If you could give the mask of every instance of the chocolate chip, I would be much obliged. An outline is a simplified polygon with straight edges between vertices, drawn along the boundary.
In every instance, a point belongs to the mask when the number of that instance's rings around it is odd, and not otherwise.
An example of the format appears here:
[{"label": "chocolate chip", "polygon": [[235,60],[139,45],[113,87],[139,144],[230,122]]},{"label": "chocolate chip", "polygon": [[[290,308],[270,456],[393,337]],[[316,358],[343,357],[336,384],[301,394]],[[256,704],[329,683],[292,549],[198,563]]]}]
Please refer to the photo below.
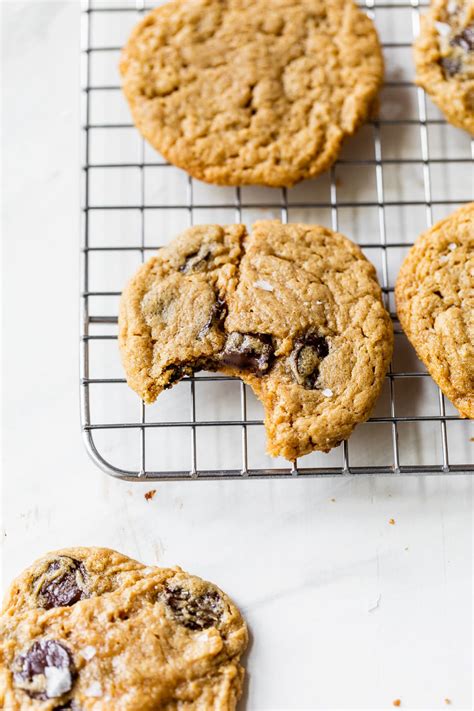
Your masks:
[{"label": "chocolate chip", "polygon": [[89,597],[86,587],[86,573],[83,564],[79,561],[67,556],[62,556],[50,563],[43,576],[45,579],[42,581],[38,591],[38,599],[40,606],[46,609],[50,609],[55,607],[70,606],[82,599]]},{"label": "chocolate chip", "polygon": [[186,376],[190,376],[193,374],[193,370],[191,367],[184,365],[179,366],[171,365],[165,369],[164,374],[165,375],[169,373],[169,377],[164,387],[166,389],[170,388],[177,382]]},{"label": "chocolate chip", "polygon": [[193,630],[201,630],[213,626],[217,626],[221,620],[223,609],[223,604],[220,595],[214,591],[207,592],[197,596],[193,596],[189,591],[179,587],[166,587],[162,596],[163,599],[172,611],[175,618],[178,622],[187,628]]},{"label": "chocolate chip", "polygon": [[290,368],[295,381],[300,385],[306,389],[314,389],[319,374],[319,370],[321,362],[329,353],[329,347],[326,338],[312,334],[306,334],[305,336],[296,340],[294,344],[292,352],[289,358]]},{"label": "chocolate chip", "polygon": [[210,314],[208,319],[204,325],[200,330],[197,336],[198,339],[202,339],[213,327],[221,328],[222,326],[227,314],[227,307],[225,302],[219,299],[217,299],[211,310]]},{"label": "chocolate chip", "polygon": [[474,50],[474,24],[470,24],[472,25],[467,26],[463,31],[453,37],[450,42],[450,46],[458,46],[466,52],[470,52]]},{"label": "chocolate chip", "polygon": [[443,58],[439,61],[444,71],[445,77],[451,77],[457,74],[461,69],[462,63],[460,59],[452,58]]},{"label": "chocolate chip", "polygon": [[271,336],[267,334],[253,333],[245,334],[238,332],[232,332],[228,337],[220,359],[223,364],[242,370],[247,370],[252,372],[259,376],[264,375],[269,369],[272,363],[274,355],[274,350]]},{"label": "chocolate chip", "polygon": [[71,690],[75,674],[75,669],[70,651],[61,643],[53,639],[35,641],[25,654],[18,656],[14,663],[14,679],[16,686],[24,691],[32,698],[44,700],[61,696]]},{"label": "chocolate chip", "polygon": [[184,273],[193,272],[206,272],[208,260],[211,254],[211,248],[207,245],[202,245],[200,249],[186,256],[185,261],[179,268],[179,271]]}]

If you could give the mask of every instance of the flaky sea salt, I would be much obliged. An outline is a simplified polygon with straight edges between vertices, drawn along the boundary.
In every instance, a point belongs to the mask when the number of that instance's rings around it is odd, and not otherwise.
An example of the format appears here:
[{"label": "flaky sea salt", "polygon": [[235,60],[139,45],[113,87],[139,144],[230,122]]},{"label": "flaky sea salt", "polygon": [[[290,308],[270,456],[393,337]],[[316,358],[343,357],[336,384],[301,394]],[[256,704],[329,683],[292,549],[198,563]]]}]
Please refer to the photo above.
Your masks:
[{"label": "flaky sea salt", "polygon": [[333,392],[331,389],[327,388],[326,388],[321,391],[324,396],[327,397],[331,397],[333,396]]},{"label": "flaky sea salt", "polygon": [[50,666],[46,666],[44,672],[46,679],[46,696],[49,698],[55,698],[70,690],[72,686],[72,681],[70,671],[68,668],[59,668]]},{"label": "flaky sea salt", "polygon": [[316,303],[317,305],[321,305],[324,304],[324,301],[317,300]]},{"label": "flaky sea salt", "polygon": [[454,251],[457,247],[457,244],[455,243],[450,243],[448,246],[448,247],[450,251]]},{"label": "flaky sea salt", "polygon": [[255,282],[255,287],[263,290],[269,292],[273,292],[274,288],[268,281],[264,280],[259,280]]},{"label": "flaky sea salt", "polygon": [[439,259],[439,260],[441,263],[445,263],[447,262],[449,258],[448,255],[441,255]]},{"label": "flaky sea salt", "polygon": [[450,26],[447,23],[436,21],[435,20],[434,24],[438,34],[444,37],[448,36],[450,34],[451,30]]},{"label": "flaky sea salt", "polygon": [[85,696],[89,697],[93,697],[97,698],[101,697],[103,693],[102,688],[100,683],[96,681],[93,681],[88,688],[86,688],[84,692]]},{"label": "flaky sea salt", "polygon": [[84,659],[88,661],[92,659],[96,654],[96,650],[94,646],[89,645],[80,650],[80,654]]}]

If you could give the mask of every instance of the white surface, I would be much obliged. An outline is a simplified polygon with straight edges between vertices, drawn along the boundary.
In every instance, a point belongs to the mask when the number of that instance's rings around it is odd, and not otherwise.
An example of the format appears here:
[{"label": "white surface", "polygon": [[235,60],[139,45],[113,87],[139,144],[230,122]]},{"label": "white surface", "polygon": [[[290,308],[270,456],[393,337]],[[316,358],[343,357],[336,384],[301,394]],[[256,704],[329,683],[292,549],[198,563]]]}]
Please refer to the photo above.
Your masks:
[{"label": "white surface", "polygon": [[[219,584],[236,599],[250,624],[252,642],[247,662],[249,684],[243,709],[389,709],[398,697],[406,709],[447,709],[444,699],[451,698],[453,710],[472,707],[472,482],[471,478],[376,479],[134,485],[116,482],[100,473],[85,455],[79,433],[77,370],[78,215],[79,187],[78,6],[74,3],[4,3],[4,118],[3,125],[5,218],[3,228],[4,350],[3,585],[44,550],[73,545],[106,545],[149,563],[177,564]],[[158,490],[150,503],[142,495],[152,487]]]}]

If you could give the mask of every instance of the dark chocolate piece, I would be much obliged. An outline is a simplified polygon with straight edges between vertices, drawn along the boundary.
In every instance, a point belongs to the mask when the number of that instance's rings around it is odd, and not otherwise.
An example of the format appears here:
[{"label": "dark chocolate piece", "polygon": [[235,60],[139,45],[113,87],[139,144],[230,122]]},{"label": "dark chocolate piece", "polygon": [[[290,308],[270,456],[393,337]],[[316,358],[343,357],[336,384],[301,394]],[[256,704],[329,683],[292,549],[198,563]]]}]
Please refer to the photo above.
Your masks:
[{"label": "dark chocolate piece", "polygon": [[175,618],[178,622],[187,628],[193,630],[201,630],[213,626],[217,626],[221,620],[223,609],[223,604],[220,595],[214,591],[207,592],[195,597],[187,590],[180,587],[166,587],[163,593],[163,599],[172,611]]},{"label": "dark chocolate piece", "polygon": [[314,334],[306,334],[305,336],[296,340],[293,347],[293,350],[289,358],[291,371],[294,379],[297,383],[306,389],[314,389],[319,374],[319,370],[321,362],[329,353],[329,346],[325,337]]},{"label": "dark chocolate piece", "polygon": [[[33,643],[25,654],[19,656],[15,661],[14,679],[16,686],[22,689],[32,698],[44,700],[61,696],[71,690],[75,674],[75,670],[71,653],[63,643],[53,639],[43,639]],[[64,670],[63,677],[60,684],[48,684],[48,669]]]},{"label": "dark chocolate piece", "polygon": [[253,333],[246,334],[238,332],[232,332],[228,337],[223,351],[220,358],[222,364],[230,366],[240,370],[245,370],[250,371],[259,376],[263,376],[270,369],[274,356],[274,350],[271,336],[267,334]]}]

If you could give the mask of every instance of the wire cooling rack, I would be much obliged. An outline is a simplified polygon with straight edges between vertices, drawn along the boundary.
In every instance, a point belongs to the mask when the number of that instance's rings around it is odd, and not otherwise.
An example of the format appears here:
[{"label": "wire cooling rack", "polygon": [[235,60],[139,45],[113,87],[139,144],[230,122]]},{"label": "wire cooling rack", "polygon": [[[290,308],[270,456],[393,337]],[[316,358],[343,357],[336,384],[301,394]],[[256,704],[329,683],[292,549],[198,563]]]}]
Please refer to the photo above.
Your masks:
[{"label": "wire cooling rack", "polygon": [[[141,139],[133,125],[121,92],[118,71],[120,50],[134,24],[150,6],[135,0],[86,2],[83,14],[83,216],[81,344],[81,404],[82,426],[87,451],[106,473],[128,480],[247,478],[373,474],[449,474],[474,472],[470,422],[461,420],[421,365],[398,325],[394,311],[393,286],[399,266],[416,235],[472,197],[472,163],[474,147],[465,133],[448,125],[421,89],[414,87],[411,44],[419,29],[420,2],[379,2],[367,0],[363,7],[374,20],[383,44],[386,63],[386,83],[382,91],[379,118],[365,125],[347,144],[331,172],[287,190],[245,187],[234,189],[204,185],[169,164]],[[240,380],[204,372],[184,380],[160,396],[154,405],[145,407],[125,383],[117,348],[117,310],[121,288],[137,267],[184,228],[196,223],[252,222],[257,219],[274,217],[283,220],[321,223],[340,230],[359,243],[378,270],[386,304],[394,319],[395,353],[381,397],[370,420],[358,427],[350,439],[328,454],[314,453],[292,463],[266,456],[261,404]]]}]

